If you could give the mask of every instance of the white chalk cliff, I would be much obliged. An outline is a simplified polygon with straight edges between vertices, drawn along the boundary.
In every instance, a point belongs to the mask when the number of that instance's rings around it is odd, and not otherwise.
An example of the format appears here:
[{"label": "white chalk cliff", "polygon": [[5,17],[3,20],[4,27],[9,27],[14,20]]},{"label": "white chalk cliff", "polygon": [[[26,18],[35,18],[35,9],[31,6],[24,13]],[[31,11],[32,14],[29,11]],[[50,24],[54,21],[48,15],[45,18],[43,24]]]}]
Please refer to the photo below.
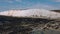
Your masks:
[{"label": "white chalk cliff", "polygon": [[26,17],[39,18],[45,18],[56,19],[60,18],[60,13],[58,13],[51,11],[43,9],[28,9],[26,10],[11,10],[0,12],[0,15],[8,16],[19,17]]}]

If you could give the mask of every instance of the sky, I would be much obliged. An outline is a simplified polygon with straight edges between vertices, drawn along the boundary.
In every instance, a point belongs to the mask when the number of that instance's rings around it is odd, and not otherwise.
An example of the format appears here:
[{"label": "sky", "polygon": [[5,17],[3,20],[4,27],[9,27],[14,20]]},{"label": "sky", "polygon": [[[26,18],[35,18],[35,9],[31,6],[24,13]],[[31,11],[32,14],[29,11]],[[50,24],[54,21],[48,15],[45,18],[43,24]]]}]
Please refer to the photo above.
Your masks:
[{"label": "sky", "polygon": [[10,10],[15,9],[15,10],[19,9],[17,10],[22,9],[36,9],[34,8],[38,9],[36,8],[41,9],[54,10],[60,10],[60,0],[0,0],[0,11]]}]

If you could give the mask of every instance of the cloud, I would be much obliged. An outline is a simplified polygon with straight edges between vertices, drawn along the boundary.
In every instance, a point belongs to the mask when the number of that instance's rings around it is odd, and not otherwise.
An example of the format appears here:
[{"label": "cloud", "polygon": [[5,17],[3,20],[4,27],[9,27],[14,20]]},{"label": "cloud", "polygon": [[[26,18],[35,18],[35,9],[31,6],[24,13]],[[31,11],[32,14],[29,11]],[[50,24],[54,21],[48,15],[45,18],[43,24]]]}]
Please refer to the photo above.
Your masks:
[{"label": "cloud", "polygon": [[9,3],[13,3],[13,1],[8,1]]},{"label": "cloud", "polygon": [[17,2],[21,2],[23,0],[4,0],[4,2],[13,3],[16,1]]},{"label": "cloud", "polygon": [[18,1],[20,0],[16,0],[14,1]]},{"label": "cloud", "polygon": [[13,0],[0,0],[0,2],[4,2],[13,3],[15,1]]},{"label": "cloud", "polygon": [[[57,3],[54,5],[55,2],[59,0],[54,0],[54,3],[50,4],[49,3],[47,4],[46,3],[34,2],[33,0],[31,3],[30,1],[26,2],[27,0],[2,0],[2,1],[0,1],[1,2],[3,1],[3,2],[11,3],[11,4],[5,5],[1,7],[0,12],[1,10],[8,10],[8,9],[30,9],[30,8],[33,8],[34,9],[34,8],[42,8],[42,9],[55,10],[55,9],[60,9],[60,4],[57,4]],[[16,2],[20,2],[20,4],[17,4]],[[53,1],[53,0],[52,0]]]},{"label": "cloud", "polygon": [[51,1],[60,2],[60,0],[53,0]]},{"label": "cloud", "polygon": [[60,8],[56,7],[52,5],[44,4],[36,4],[28,8],[37,8],[44,9],[51,10],[60,9]]},{"label": "cloud", "polygon": [[21,0],[14,0],[17,1],[23,1]]}]

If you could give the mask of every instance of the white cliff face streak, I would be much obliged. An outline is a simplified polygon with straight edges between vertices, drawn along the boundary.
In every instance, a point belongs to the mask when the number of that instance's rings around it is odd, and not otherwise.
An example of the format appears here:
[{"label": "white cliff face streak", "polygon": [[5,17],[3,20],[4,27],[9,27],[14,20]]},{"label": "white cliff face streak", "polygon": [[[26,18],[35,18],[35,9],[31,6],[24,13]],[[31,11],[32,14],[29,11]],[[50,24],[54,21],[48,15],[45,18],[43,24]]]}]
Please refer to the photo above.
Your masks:
[{"label": "white cliff face streak", "polygon": [[41,9],[29,9],[27,10],[12,10],[0,12],[0,15],[10,16],[17,17],[26,17],[39,18],[45,18],[56,19],[60,18],[60,13],[57,13],[52,11]]}]

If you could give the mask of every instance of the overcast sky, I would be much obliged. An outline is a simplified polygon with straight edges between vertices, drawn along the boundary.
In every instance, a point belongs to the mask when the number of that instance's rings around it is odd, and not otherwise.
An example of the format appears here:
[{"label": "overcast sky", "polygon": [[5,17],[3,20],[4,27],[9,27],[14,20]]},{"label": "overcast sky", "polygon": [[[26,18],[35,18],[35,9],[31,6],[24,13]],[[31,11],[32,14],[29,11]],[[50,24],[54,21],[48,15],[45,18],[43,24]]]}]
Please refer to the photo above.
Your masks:
[{"label": "overcast sky", "polygon": [[30,9],[34,8],[32,9],[37,8],[43,9],[54,10],[52,9],[57,10],[58,9],[59,11],[60,7],[60,0],[0,0],[0,11],[6,10],[17,9]]}]

